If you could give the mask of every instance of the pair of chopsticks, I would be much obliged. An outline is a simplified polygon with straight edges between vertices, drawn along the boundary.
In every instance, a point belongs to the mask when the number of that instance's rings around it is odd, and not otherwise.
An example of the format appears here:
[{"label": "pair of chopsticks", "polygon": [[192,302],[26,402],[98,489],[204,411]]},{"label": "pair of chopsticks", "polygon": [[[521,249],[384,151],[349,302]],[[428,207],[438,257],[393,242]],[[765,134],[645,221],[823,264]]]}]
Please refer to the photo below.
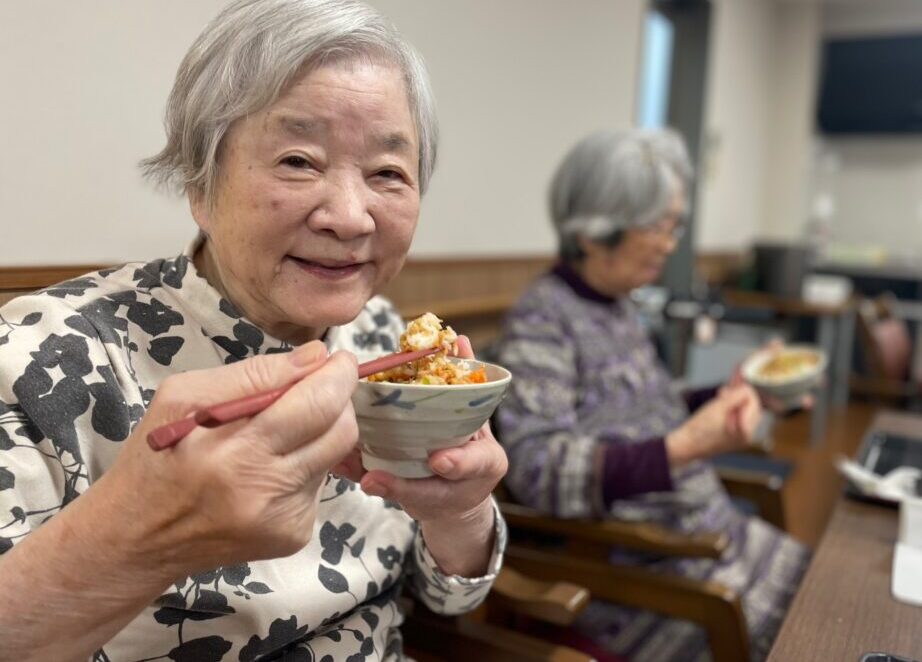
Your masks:
[{"label": "pair of chopsticks", "polygon": [[[273,390],[213,405],[198,411],[184,419],[158,427],[149,433],[147,437],[148,445],[155,451],[160,451],[175,445],[198,426],[212,428],[243,418],[256,415],[279,399],[294,384],[290,384]],[[396,353],[388,355],[358,365],[358,375],[360,379],[436,353],[440,348]]]}]

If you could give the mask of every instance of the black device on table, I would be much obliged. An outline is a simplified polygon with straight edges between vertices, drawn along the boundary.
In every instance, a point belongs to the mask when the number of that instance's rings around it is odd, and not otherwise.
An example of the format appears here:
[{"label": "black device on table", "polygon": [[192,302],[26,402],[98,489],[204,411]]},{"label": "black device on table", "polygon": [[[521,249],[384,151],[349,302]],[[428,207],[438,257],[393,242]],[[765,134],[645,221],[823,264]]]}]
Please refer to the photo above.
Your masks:
[{"label": "black device on table", "polygon": [[[855,458],[856,462],[874,473],[882,476],[899,467],[906,466],[922,469],[922,429],[918,438],[872,429],[865,436]],[[865,495],[848,483],[845,490],[848,496],[861,500],[896,507],[898,502]],[[916,481],[916,495],[922,496],[922,481]]]},{"label": "black device on table", "polygon": [[877,652],[865,653],[860,659],[859,662],[917,662],[916,660],[892,654]]}]

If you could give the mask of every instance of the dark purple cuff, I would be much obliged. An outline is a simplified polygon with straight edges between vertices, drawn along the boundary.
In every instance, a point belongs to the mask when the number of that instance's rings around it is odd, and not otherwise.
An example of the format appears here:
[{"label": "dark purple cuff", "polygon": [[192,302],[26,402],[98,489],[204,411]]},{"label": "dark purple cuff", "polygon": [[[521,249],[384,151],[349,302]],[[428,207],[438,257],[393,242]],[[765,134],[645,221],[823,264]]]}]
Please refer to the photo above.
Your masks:
[{"label": "dark purple cuff", "polygon": [[668,458],[664,438],[655,438],[637,443],[615,440],[607,440],[605,445],[602,473],[602,497],[605,507],[609,508],[614,501],[648,492],[669,491],[673,489]]},{"label": "dark purple cuff", "polygon": [[716,396],[720,387],[718,386],[703,388],[687,391],[683,395],[690,414],[693,413],[698,409]]}]

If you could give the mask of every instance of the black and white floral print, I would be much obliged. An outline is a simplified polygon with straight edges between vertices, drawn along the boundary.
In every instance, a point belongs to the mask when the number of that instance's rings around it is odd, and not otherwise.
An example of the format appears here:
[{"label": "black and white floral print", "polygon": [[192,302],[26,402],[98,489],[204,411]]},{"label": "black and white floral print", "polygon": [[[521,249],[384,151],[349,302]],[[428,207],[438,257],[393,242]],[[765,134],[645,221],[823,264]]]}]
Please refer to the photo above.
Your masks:
[{"label": "black and white floral print", "polygon": [[[190,258],[197,246],[195,242],[178,258],[106,269],[15,300],[0,310],[0,555],[76,498],[111,466],[123,442],[144,414],[160,382],[173,372],[212,367],[258,354],[290,351],[291,347],[256,328],[198,274]],[[323,488],[319,514],[310,545],[291,557],[218,568],[179,580],[92,657],[95,662],[119,662],[157,659],[190,662],[278,660],[326,662],[403,659],[396,599],[405,584],[434,611],[450,614],[472,609],[485,597],[498,570],[505,541],[505,527],[497,515],[497,542],[488,576],[472,579],[443,576],[424,545],[416,524],[396,504],[365,495],[353,482],[329,476]],[[354,322],[328,331],[325,341],[331,349],[348,349],[364,360],[394,350],[403,323],[386,299],[373,298]]]}]

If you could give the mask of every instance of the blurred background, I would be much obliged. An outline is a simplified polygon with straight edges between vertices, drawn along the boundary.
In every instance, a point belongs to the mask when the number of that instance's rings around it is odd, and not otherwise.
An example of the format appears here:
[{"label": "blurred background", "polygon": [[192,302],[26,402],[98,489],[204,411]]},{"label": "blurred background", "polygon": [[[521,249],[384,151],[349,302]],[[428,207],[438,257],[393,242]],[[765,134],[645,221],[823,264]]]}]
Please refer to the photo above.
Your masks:
[{"label": "blurred background", "polygon": [[[443,131],[439,162],[406,270],[386,291],[408,315],[435,308],[485,346],[494,338],[499,319],[527,283],[554,262],[555,241],[545,205],[551,174],[570,145],[599,128],[674,126],[686,137],[696,166],[690,225],[658,286],[637,293],[673,374],[695,384],[712,381],[768,336],[815,340],[832,354],[838,402],[844,402],[856,378],[878,392],[883,378],[905,383],[921,372],[914,352],[922,274],[922,82],[922,3],[912,0],[501,0],[377,0],[377,5],[424,55],[432,74]],[[6,271],[4,290],[36,286],[99,266],[177,254],[195,233],[185,200],[155,190],[140,178],[137,162],[162,147],[162,113],[180,58],[204,24],[224,6],[224,0],[59,3],[55,0],[0,4],[0,65],[5,101],[0,107],[0,268]],[[898,356],[875,356],[875,323],[885,316],[900,319]],[[854,297],[865,297],[877,307],[863,319]],[[890,293],[896,302],[877,301]]]},{"label": "blurred background", "polygon": [[[736,337],[732,309],[760,310],[777,319],[781,304],[840,305],[855,294],[872,298],[893,292],[910,337],[915,337],[922,270],[922,81],[915,64],[922,60],[922,4],[914,0],[505,0],[435,1],[379,0],[376,4],[421,51],[431,69],[443,127],[440,159],[406,271],[387,291],[410,314],[437,304],[444,314],[479,334],[488,343],[496,319],[528,282],[552,263],[555,242],[546,211],[546,189],[557,162],[577,139],[598,128],[673,126],[687,138],[696,167],[690,228],[657,287],[640,294],[673,372],[694,382],[709,380],[765,335],[751,326]],[[0,105],[0,269],[85,268],[178,253],[195,232],[185,201],[152,189],[140,176],[136,162],[161,148],[163,107],[182,53],[225,0],[62,3],[40,0],[0,5],[0,69],[6,102]],[[856,364],[854,320],[815,314],[788,315],[781,335],[817,338],[837,354],[844,380]],[[701,317],[723,322],[719,335]],[[900,364],[899,377],[908,378],[913,368]],[[753,290],[776,298],[746,297]]]},{"label": "blurred background", "polygon": [[[376,3],[423,53],[432,71],[445,140],[413,252],[414,256],[542,255],[553,251],[553,236],[546,220],[544,192],[553,169],[567,148],[586,132],[603,127],[672,125],[684,131],[699,167],[694,224],[685,258],[672,260],[678,283],[688,283],[691,250],[705,258],[749,250],[755,241],[821,240],[836,257],[907,260],[922,252],[922,174],[920,82],[910,67],[922,50],[922,5],[912,0],[574,0],[432,1],[380,0]],[[99,263],[173,254],[193,231],[184,203],[152,191],[140,178],[135,163],[162,146],[162,109],[181,55],[205,22],[223,6],[223,0],[64,3],[39,0],[0,5],[0,66],[6,102],[0,105],[0,209],[5,239],[0,245],[0,265]]]}]

